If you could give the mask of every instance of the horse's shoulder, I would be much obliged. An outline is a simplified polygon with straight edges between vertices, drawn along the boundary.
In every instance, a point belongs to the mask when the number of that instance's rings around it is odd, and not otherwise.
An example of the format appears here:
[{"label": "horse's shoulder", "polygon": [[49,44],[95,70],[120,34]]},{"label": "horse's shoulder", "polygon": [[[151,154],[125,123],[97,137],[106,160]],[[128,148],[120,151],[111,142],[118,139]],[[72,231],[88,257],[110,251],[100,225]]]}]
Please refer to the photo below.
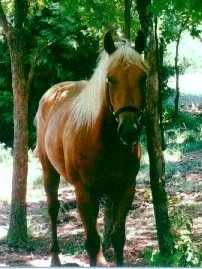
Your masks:
[{"label": "horse's shoulder", "polygon": [[53,110],[60,105],[61,105],[77,95],[78,95],[81,90],[86,86],[87,82],[87,81],[82,80],[84,81],[72,81],[62,82],[55,85],[45,92],[40,101],[39,110],[40,108],[42,113],[45,117],[51,111]]}]

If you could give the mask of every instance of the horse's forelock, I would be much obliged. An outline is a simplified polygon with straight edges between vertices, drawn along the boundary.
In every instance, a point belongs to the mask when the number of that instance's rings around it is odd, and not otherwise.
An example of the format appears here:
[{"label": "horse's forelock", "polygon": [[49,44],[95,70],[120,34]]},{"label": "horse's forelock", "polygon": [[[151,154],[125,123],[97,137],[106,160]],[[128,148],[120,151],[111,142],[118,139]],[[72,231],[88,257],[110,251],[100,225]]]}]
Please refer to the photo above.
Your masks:
[{"label": "horse's forelock", "polygon": [[123,62],[129,65],[135,65],[137,66],[146,73],[147,73],[148,67],[146,63],[143,59],[141,54],[138,53],[135,49],[131,47],[129,42],[125,42],[120,45],[118,42],[118,47],[116,51],[110,56],[108,65],[108,69],[111,68],[113,69],[118,65]]}]

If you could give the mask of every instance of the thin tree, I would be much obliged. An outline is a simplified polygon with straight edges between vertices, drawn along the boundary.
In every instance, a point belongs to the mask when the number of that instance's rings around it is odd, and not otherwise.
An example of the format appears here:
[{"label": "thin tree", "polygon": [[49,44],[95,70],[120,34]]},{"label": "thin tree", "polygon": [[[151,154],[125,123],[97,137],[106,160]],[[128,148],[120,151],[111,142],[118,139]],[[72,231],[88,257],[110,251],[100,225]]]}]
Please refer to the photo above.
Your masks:
[{"label": "thin tree", "polygon": [[177,118],[179,113],[179,99],[180,95],[179,78],[179,73],[180,75],[179,68],[179,63],[178,65],[179,57],[179,46],[183,31],[185,30],[185,26],[186,26],[189,19],[189,17],[188,16],[184,22],[183,20],[183,22],[180,29],[178,34],[177,35],[176,45],[175,56],[175,67],[176,85],[176,89],[175,104],[175,108],[174,117]]},{"label": "thin tree", "polygon": [[14,0],[14,21],[12,25],[5,15],[2,5],[2,1],[0,1],[0,24],[7,39],[10,53],[12,76],[12,83],[14,106],[14,152],[13,165],[12,188],[12,194],[11,213],[8,237],[11,241],[26,241],[27,239],[26,203],[26,190],[27,184],[28,162],[28,103],[29,91],[26,78],[24,65],[25,57],[25,53],[24,49],[26,40],[25,37],[24,25],[28,11],[28,0]]},{"label": "thin tree", "polygon": [[146,37],[147,42],[146,45],[146,55],[149,66],[149,68],[146,85],[146,123],[147,145],[149,155],[150,165],[150,183],[152,192],[154,211],[156,223],[157,232],[159,247],[162,256],[170,256],[173,252],[173,239],[171,233],[171,227],[168,214],[168,207],[167,196],[165,188],[165,163],[162,149],[159,125],[159,103],[158,105],[159,97],[158,78],[157,65],[155,33],[153,26],[152,14],[147,13],[147,7],[151,2],[148,0],[143,1],[141,0],[137,0],[137,5],[136,7],[139,14],[140,20],[141,25]]},{"label": "thin tree", "polygon": [[132,4],[132,0],[124,0],[124,34],[127,39],[130,40],[131,36],[131,12]]}]

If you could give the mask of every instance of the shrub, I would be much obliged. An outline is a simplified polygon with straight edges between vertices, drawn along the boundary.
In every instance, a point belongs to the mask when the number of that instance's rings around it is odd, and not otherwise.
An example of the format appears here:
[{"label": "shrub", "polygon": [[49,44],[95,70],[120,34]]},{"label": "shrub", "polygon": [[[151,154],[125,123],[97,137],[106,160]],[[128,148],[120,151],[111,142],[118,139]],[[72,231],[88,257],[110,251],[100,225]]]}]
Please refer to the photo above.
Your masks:
[{"label": "shrub", "polygon": [[181,210],[173,210],[170,217],[172,230],[174,238],[174,252],[172,256],[168,257],[162,257],[159,251],[150,249],[146,249],[144,253],[144,257],[148,262],[150,266],[160,266],[167,265],[165,266],[184,267],[202,267],[202,252],[192,240],[192,227],[193,229],[192,217],[186,214]]}]

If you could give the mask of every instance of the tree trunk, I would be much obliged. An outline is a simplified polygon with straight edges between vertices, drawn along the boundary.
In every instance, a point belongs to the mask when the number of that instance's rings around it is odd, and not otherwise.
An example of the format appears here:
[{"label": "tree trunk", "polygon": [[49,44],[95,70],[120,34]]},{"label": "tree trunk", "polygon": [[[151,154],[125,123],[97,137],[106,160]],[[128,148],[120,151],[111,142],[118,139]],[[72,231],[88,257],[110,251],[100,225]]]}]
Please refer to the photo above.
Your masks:
[{"label": "tree trunk", "polygon": [[159,64],[158,65],[159,85],[159,110],[160,124],[159,122],[161,133],[161,142],[162,150],[165,150],[166,148],[166,146],[164,134],[163,117],[163,97],[162,99],[163,91],[163,87],[164,89],[163,82],[163,76],[162,72],[163,66],[164,46],[164,43],[162,38],[160,41],[158,55],[159,55],[158,60]]},{"label": "tree trunk", "polygon": [[161,40],[160,45],[159,47],[159,43],[157,33],[158,22],[156,17],[155,19],[155,38],[156,54],[156,58],[158,78],[158,95],[159,113],[159,123],[161,142],[162,150],[165,150],[166,146],[165,148],[164,130],[163,123],[163,104],[162,95],[163,91],[162,78],[163,57],[163,40]]},{"label": "tree trunk", "polygon": [[180,35],[176,42],[176,47],[175,62],[175,66],[176,82],[176,91],[175,104],[175,108],[174,117],[177,118],[179,113],[179,98],[180,94],[179,87],[179,68],[178,63],[179,51]]},{"label": "tree trunk", "polygon": [[125,7],[124,12],[124,18],[125,22],[124,29],[124,34],[127,39],[130,40],[131,34],[130,35],[131,29],[131,14],[132,0],[124,0]]},{"label": "tree trunk", "polygon": [[28,91],[26,87],[26,83],[24,71],[23,54],[23,41],[22,34],[19,34],[13,31],[10,35],[8,40],[10,52],[11,59],[12,77],[12,83],[14,102],[14,152],[13,165],[12,188],[12,197],[11,208],[10,223],[8,235],[8,240],[14,243],[27,240],[27,232],[26,209],[26,192],[27,184],[28,162]]},{"label": "tree trunk", "polygon": [[[25,241],[27,240],[26,201],[27,176],[28,172],[28,99],[30,88],[37,62],[40,57],[45,50],[54,43],[63,39],[67,36],[60,37],[52,42],[49,43],[38,51],[33,60],[28,74],[26,77],[24,68],[25,64],[26,44],[25,30],[24,26],[28,12],[29,6],[29,0],[14,0],[14,26],[11,25],[5,14],[0,0],[0,24],[6,37],[8,42],[11,61],[13,97],[14,103],[14,151],[13,166],[12,189],[12,195],[11,208],[10,223],[8,235],[8,240],[15,243]],[[67,35],[76,33],[85,28],[85,26],[77,26],[68,31]]]},{"label": "tree trunk", "polygon": [[158,92],[158,76],[156,62],[156,51],[154,33],[152,30],[150,38],[150,44],[147,55],[148,59],[149,67],[150,65],[147,81],[147,89],[146,94],[147,106],[146,104],[147,112],[146,132],[147,134],[147,144],[149,156],[150,164],[150,182],[152,193],[153,198],[153,202],[156,224],[159,246],[160,251],[163,256],[168,256],[172,254],[173,250],[172,239],[170,227],[170,223],[168,215],[168,209],[167,196],[165,188],[165,164],[161,144],[159,125]]},{"label": "tree trunk", "polygon": [[151,1],[149,0],[136,0],[137,5],[136,7],[139,15],[141,26],[145,34],[147,42],[146,43],[146,57],[149,65],[149,69],[147,77],[146,88],[146,124],[147,144],[149,156],[150,164],[150,182],[152,193],[154,210],[158,240],[160,252],[162,256],[170,256],[173,252],[173,239],[171,233],[171,228],[168,213],[168,209],[167,196],[165,188],[165,165],[164,158],[162,150],[160,134],[159,123],[159,96],[158,79],[155,34],[153,30],[153,25],[152,14],[147,12],[147,7]]}]

